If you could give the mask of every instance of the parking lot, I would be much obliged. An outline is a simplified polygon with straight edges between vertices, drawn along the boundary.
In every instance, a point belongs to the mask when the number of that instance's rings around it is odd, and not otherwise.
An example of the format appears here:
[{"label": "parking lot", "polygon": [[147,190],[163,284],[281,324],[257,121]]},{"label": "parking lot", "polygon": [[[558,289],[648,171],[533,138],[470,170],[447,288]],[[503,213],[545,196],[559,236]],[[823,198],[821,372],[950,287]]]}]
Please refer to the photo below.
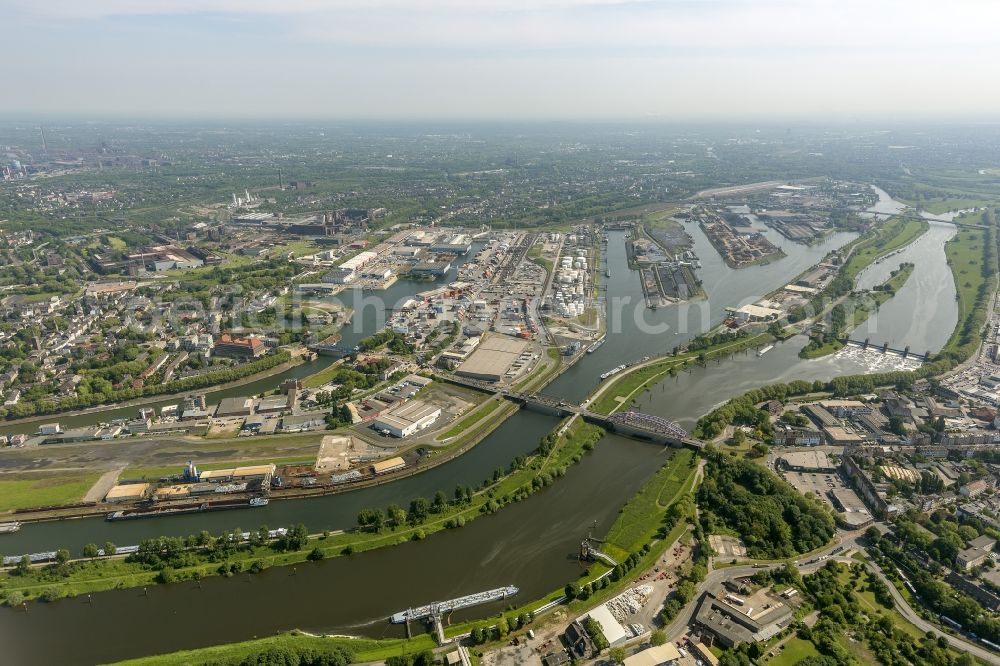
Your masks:
[{"label": "parking lot", "polygon": [[838,473],[802,472],[784,471],[781,475],[801,493],[805,495],[812,493],[833,508],[833,504],[828,494],[832,490],[842,489],[846,487]]}]

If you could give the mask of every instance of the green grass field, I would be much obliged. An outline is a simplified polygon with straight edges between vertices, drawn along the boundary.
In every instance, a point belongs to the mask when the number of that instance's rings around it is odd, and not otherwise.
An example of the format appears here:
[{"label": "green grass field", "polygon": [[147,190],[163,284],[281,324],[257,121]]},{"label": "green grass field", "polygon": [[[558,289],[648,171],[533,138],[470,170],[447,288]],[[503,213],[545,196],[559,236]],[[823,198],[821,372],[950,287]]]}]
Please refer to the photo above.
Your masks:
[{"label": "green grass field", "polygon": [[31,479],[0,480],[0,511],[7,511],[15,509],[69,504],[80,501],[101,475],[97,473],[63,474],[46,474],[42,473]]},{"label": "green grass field", "polygon": [[815,646],[812,642],[797,637],[793,637],[786,643],[778,655],[766,661],[767,666],[792,666],[809,657],[819,656],[819,653]]},{"label": "green grass field", "polygon": [[694,452],[688,449],[681,449],[630,499],[608,532],[605,545],[612,556],[624,558],[630,553],[637,550],[654,536],[661,523],[664,512],[685,491],[689,490],[693,477],[693,468],[691,464],[694,458]]},{"label": "green grass field", "polygon": [[874,236],[859,243],[843,268],[843,272],[853,283],[859,272],[872,263],[880,257],[908,244],[927,231],[929,224],[926,220],[906,219],[892,219],[883,223]]},{"label": "green grass field", "polygon": [[476,408],[453,427],[442,435],[439,439],[446,439],[457,436],[466,430],[487,417],[495,411],[501,406],[502,401],[496,400],[492,400],[481,407]]},{"label": "green grass field", "polygon": [[331,381],[343,367],[341,363],[334,363],[313,374],[306,377],[301,381],[304,388],[318,388],[323,386]]},{"label": "green grass field", "polygon": [[953,211],[989,206],[991,202],[982,199],[957,197],[955,198],[948,198],[938,201],[922,201],[917,203],[922,209],[929,213],[936,214],[941,214]]},{"label": "green grass field", "polygon": [[[964,356],[971,354],[979,343],[978,331],[985,322],[985,311],[974,312],[979,289],[987,279],[983,277],[983,247],[984,231],[977,229],[960,229],[955,237],[945,244],[945,253],[954,277],[958,300],[958,318],[955,330],[943,349],[942,353],[950,352]],[[963,343],[962,329],[970,318],[974,318],[973,328],[976,333]],[[987,278],[991,285],[995,284],[996,277]]]},{"label": "green grass field", "polygon": [[[202,471],[209,470],[225,469],[231,467],[257,465],[273,463],[277,465],[283,465],[295,463],[312,464],[316,462],[314,458],[297,457],[284,459],[270,459],[215,461],[202,464],[196,463],[197,468]],[[183,466],[173,465],[175,466],[145,467],[128,468],[120,474],[120,479],[157,479],[163,477],[182,473]]]},{"label": "green grass field", "polygon": [[304,635],[293,632],[266,638],[188,651],[179,652],[118,662],[120,666],[186,666],[216,661],[227,663],[255,655],[272,648],[286,648],[300,650],[310,649],[322,653],[341,647],[349,649],[354,654],[354,663],[381,661],[393,655],[410,654],[435,648],[435,642],[430,634],[419,635],[410,640],[396,639],[373,640],[338,637],[324,637]]}]

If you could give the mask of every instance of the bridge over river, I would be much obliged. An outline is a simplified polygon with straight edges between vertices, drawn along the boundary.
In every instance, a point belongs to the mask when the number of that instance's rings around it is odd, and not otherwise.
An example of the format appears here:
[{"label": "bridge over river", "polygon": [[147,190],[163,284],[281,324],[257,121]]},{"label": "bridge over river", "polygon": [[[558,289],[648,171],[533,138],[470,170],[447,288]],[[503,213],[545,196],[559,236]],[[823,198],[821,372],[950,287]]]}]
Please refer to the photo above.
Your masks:
[{"label": "bridge over river", "polygon": [[499,387],[487,382],[450,375],[437,375],[438,379],[469,388],[497,395],[533,410],[562,417],[575,415],[615,433],[643,440],[666,444],[677,447],[686,446],[698,449],[704,448],[704,443],[692,437],[682,428],[674,422],[659,416],[632,411],[620,412],[608,415],[590,411],[585,407],[558,397],[551,396],[538,392],[523,392]]}]

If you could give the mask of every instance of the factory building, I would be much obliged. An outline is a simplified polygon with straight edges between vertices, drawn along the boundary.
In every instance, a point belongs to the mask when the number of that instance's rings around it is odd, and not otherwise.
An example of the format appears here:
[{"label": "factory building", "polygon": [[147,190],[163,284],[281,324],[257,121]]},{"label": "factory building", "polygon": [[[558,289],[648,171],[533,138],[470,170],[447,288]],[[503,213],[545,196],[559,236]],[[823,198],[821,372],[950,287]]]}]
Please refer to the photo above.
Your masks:
[{"label": "factory building", "polygon": [[441,414],[440,407],[418,400],[414,400],[374,419],[373,427],[377,430],[385,432],[397,438],[403,438],[428,427],[434,423]]},{"label": "factory building", "polygon": [[518,358],[528,347],[528,341],[496,335],[483,338],[477,348],[469,356],[466,360],[457,367],[456,374],[466,377],[485,381],[496,382],[500,381]]}]

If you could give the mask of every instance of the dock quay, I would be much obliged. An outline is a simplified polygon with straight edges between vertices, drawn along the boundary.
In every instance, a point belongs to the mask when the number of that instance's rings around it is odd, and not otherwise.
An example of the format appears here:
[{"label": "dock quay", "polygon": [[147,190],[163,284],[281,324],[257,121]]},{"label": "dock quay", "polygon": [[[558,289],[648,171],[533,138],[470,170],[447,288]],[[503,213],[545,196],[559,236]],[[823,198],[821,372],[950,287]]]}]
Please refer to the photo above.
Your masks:
[{"label": "dock quay", "polygon": [[512,585],[468,595],[447,601],[432,603],[418,607],[405,610],[394,614],[390,617],[390,621],[395,624],[402,624],[417,620],[439,618],[443,615],[454,611],[482,604],[503,600],[518,593],[519,589]]}]

